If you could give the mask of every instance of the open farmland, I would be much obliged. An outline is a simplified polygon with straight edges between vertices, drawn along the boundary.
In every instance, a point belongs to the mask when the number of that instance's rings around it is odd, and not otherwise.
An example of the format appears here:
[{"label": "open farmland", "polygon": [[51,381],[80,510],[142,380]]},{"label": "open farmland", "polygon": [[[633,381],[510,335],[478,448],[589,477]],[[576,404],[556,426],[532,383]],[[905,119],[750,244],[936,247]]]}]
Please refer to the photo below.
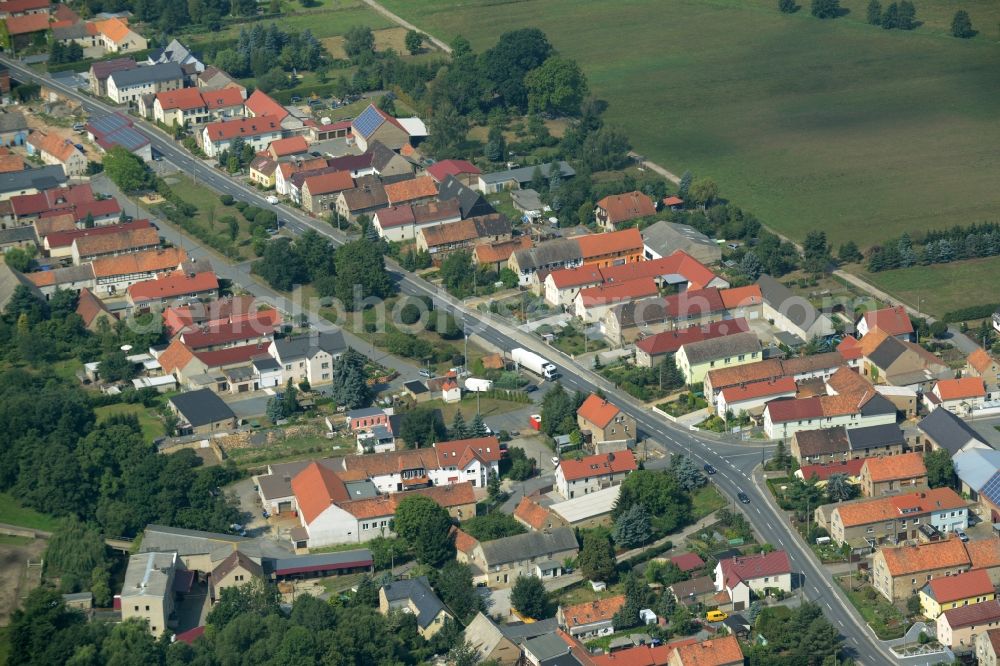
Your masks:
[{"label": "open farmland", "polygon": [[[996,43],[1000,4],[993,1],[916,0],[918,18],[927,22],[915,32],[886,31],[863,23],[866,0],[845,0],[849,15],[829,22],[810,17],[807,3],[796,15],[780,15],[773,0],[526,0],[519,2],[428,0],[385,0],[385,6],[446,41],[461,33],[479,50],[490,47],[502,31],[531,25],[543,29],[558,50],[582,63],[595,94],[611,103],[605,118],[626,128],[637,151],[677,173],[687,170],[716,179],[725,197],[754,212],[775,230],[800,240],[810,228],[824,228],[834,245],[853,238],[863,247],[905,231],[997,218],[1000,211],[1000,157],[994,147],[1000,143],[1000,80],[1000,50]],[[958,40],[946,35],[951,16],[957,7],[967,8],[980,34],[971,40]]]}]

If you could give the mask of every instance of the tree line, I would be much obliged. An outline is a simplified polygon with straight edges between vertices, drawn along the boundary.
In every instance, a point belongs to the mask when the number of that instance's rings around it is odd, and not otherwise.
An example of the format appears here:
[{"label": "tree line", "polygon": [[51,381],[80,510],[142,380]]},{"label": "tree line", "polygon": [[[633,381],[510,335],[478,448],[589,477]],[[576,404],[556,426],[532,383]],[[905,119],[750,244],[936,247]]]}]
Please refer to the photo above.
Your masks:
[{"label": "tree line", "polygon": [[927,265],[945,263],[960,260],[1000,255],[1000,222],[985,222],[966,226],[957,225],[948,230],[934,230],[912,237],[908,233],[871,248],[868,254],[868,271],[877,272],[916,265]]}]

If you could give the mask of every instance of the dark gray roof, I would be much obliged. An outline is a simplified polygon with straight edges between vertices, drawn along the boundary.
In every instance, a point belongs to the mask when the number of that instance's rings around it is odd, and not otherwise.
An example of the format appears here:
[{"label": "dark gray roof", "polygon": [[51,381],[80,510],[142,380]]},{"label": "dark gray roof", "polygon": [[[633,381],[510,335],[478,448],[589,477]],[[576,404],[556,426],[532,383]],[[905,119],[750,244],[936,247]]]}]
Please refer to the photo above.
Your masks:
[{"label": "dark gray roof", "polygon": [[918,427],[924,434],[942,448],[946,449],[953,455],[974,440],[984,445],[988,445],[980,435],[956,415],[943,408],[937,408],[918,423]]},{"label": "dark gray roof", "polygon": [[33,226],[26,226],[14,227],[6,229],[0,229],[0,245],[29,241],[36,241],[35,232]]},{"label": "dark gray roof", "polygon": [[147,83],[180,80],[184,77],[180,65],[172,62],[167,62],[133,69],[117,71],[111,74],[109,78],[118,88]]},{"label": "dark gray roof", "polygon": [[424,382],[416,380],[404,382],[403,386],[415,395],[422,394],[428,392],[429,390]]},{"label": "dark gray roof", "polygon": [[661,220],[646,228],[641,232],[645,245],[649,246],[663,256],[667,256],[674,251],[682,250],[690,254],[689,250],[694,247],[702,247],[709,248],[713,253],[722,251],[717,243],[689,225],[680,224]]},{"label": "dark gray roof", "polygon": [[519,250],[514,253],[519,267],[523,271],[531,271],[548,266],[559,265],[564,263],[582,260],[582,253],[577,239],[563,238],[545,242],[532,248]]},{"label": "dark gray roof", "polygon": [[877,346],[867,358],[872,363],[878,367],[883,369],[888,367],[900,357],[907,349],[903,342],[896,338],[890,336]]},{"label": "dark gray roof", "polygon": [[205,554],[213,552],[222,545],[229,544],[249,544],[252,540],[248,538],[232,535],[150,524],[145,528],[139,552],[168,552],[173,551],[182,556]]},{"label": "dark gray roof", "polygon": [[[852,450],[883,447],[894,445],[905,445],[906,441],[903,433],[896,424],[885,424],[851,429],[845,432]],[[881,396],[877,396],[890,405],[889,409],[895,411],[895,407]],[[868,405],[862,409],[863,415]],[[885,404],[880,406],[884,408]]]},{"label": "dark gray roof", "polygon": [[368,408],[358,409],[352,410],[347,413],[347,417],[350,419],[361,418],[384,415],[384,411],[382,409],[374,407],[370,407]]},{"label": "dark gray roof", "polygon": [[835,427],[833,428],[797,431],[794,436],[802,456],[808,456],[827,455],[850,451],[850,443],[843,427]]},{"label": "dark gray roof", "polygon": [[335,356],[342,354],[347,348],[341,331],[333,332],[313,332],[276,340],[274,344],[280,358],[286,363],[288,359],[312,357],[321,350]]},{"label": "dark gray roof", "polygon": [[[519,183],[526,183],[532,180],[536,168],[540,168],[544,177],[547,178],[550,170],[553,163],[541,164],[543,165],[528,166],[502,171],[480,175],[479,177],[483,182],[488,184],[501,183],[515,180]],[[575,171],[566,161],[559,161],[558,165],[561,176],[566,178],[575,176]]]},{"label": "dark gray roof", "polygon": [[86,28],[86,24],[82,22],[78,22],[70,25],[56,27],[52,28],[52,36],[53,40],[60,40],[84,38],[88,38],[88,33]]},{"label": "dark gray roof", "polygon": [[279,370],[281,367],[275,359],[269,356],[258,358],[252,361],[253,366],[260,371],[268,371]]},{"label": "dark gray roof", "polygon": [[232,410],[219,396],[209,389],[198,389],[200,390],[186,392],[170,398],[170,401],[181,415],[191,426],[196,427],[234,418],[235,414]]},{"label": "dark gray roof", "polygon": [[880,394],[876,393],[862,407],[860,411],[862,416],[871,416],[881,414],[895,414],[897,410],[894,404]]},{"label": "dark gray roof", "polygon": [[483,215],[471,218],[474,223],[477,232],[481,238],[486,238],[492,236],[511,235],[511,224],[508,218],[502,213],[492,213],[494,214]]},{"label": "dark gray roof", "polygon": [[380,142],[374,141],[368,149],[371,154],[371,166],[377,171],[381,171],[395,158],[400,157],[405,163],[410,164],[409,161],[403,158]]},{"label": "dark gray roof", "polygon": [[481,543],[486,562],[491,566],[538,557],[550,557],[557,553],[578,548],[574,531],[570,528],[560,528],[547,532],[531,532]]},{"label": "dark gray roof", "polygon": [[763,300],[774,308],[778,310],[794,324],[804,330],[808,331],[822,315],[804,298],[795,296],[791,291],[777,280],[768,275],[761,275],[757,281],[762,293]]},{"label": "dark gray roof", "polygon": [[433,592],[426,577],[422,576],[414,579],[396,581],[383,585],[381,589],[389,603],[406,600],[412,602],[417,609],[416,618],[419,625],[424,628],[428,627],[442,611],[446,611],[444,604]]},{"label": "dark gray roof", "polygon": [[695,365],[722,358],[748,354],[760,351],[760,343],[755,334],[751,332],[744,332],[690,343],[681,346],[690,364]]},{"label": "dark gray roof", "polygon": [[268,573],[290,569],[309,568],[336,567],[359,562],[372,562],[372,556],[371,551],[365,548],[352,550],[304,555],[277,559],[265,563],[265,571]]},{"label": "dark gray roof", "polygon": [[438,201],[445,201],[453,199],[458,201],[462,218],[491,214],[496,211],[479,192],[468,187],[449,174],[440,184],[437,197]]},{"label": "dark gray roof", "polygon": [[42,190],[56,187],[66,182],[67,178],[61,165],[49,165],[42,167],[20,171],[0,174],[0,193],[17,192],[30,189]]},{"label": "dark gray roof", "polygon": [[540,662],[548,662],[559,657],[569,655],[570,651],[570,646],[555,633],[550,633],[538,636],[529,640],[524,643],[524,647]]},{"label": "dark gray roof", "polygon": [[9,112],[0,113],[0,132],[13,132],[28,129],[28,125],[24,115],[20,112],[13,111]]},{"label": "dark gray roof", "polygon": [[542,635],[555,633],[558,627],[558,620],[553,617],[531,623],[504,624],[499,626],[500,631],[508,638],[517,643],[523,642]]}]

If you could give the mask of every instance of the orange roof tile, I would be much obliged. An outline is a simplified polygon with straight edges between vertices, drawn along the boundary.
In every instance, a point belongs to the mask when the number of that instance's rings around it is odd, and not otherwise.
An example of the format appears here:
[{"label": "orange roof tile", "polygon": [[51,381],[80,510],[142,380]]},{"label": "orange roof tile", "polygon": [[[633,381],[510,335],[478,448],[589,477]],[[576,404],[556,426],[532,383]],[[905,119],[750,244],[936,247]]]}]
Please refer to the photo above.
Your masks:
[{"label": "orange roof tile", "polygon": [[626,252],[639,252],[643,250],[644,244],[640,231],[635,227],[613,232],[580,236],[574,238],[578,243],[583,259],[592,259],[601,256]]},{"label": "orange roof tile", "polygon": [[228,87],[226,88],[209,91],[202,91],[202,96],[208,109],[218,109],[241,105],[244,103],[243,93],[239,87]]},{"label": "orange roof tile", "polygon": [[859,342],[859,348],[861,351],[861,355],[866,357],[871,355],[884,341],[893,336],[881,329],[876,327],[870,329],[868,333]]},{"label": "orange roof tile", "polygon": [[754,382],[746,385],[728,387],[722,390],[721,394],[728,406],[744,401],[779,395],[785,393],[795,394],[797,387],[793,377],[782,377],[771,381]]},{"label": "orange roof tile", "polygon": [[46,134],[39,132],[34,132],[29,137],[27,142],[39,150],[53,156],[57,160],[64,163],[74,154],[82,154],[71,139],[55,134]]},{"label": "orange roof tile", "polygon": [[1000,541],[994,538],[985,539],[968,542],[965,546],[973,569],[993,568],[1000,566]]},{"label": "orange roof tile", "polygon": [[292,478],[291,487],[296,499],[298,508],[307,524],[312,522],[331,505],[335,503],[348,501],[350,497],[343,482],[334,471],[314,461]]},{"label": "orange roof tile", "polygon": [[600,428],[604,428],[620,413],[620,409],[612,403],[592,392],[577,411],[577,415],[581,417]]},{"label": "orange roof tile", "polygon": [[559,466],[565,479],[569,481],[591,477],[635,471],[637,466],[633,453],[628,450],[613,453],[593,455],[584,457],[579,460],[573,460],[569,459],[560,461]]},{"label": "orange roof tile", "polygon": [[564,607],[560,609],[565,619],[565,623],[568,628],[610,620],[621,608],[625,602],[625,595],[621,594],[603,599]]},{"label": "orange roof tile", "polygon": [[118,256],[95,259],[92,266],[96,278],[167,271],[174,268],[187,259],[187,253],[181,248],[167,248],[160,250],[154,250]]},{"label": "orange roof tile", "polygon": [[25,165],[23,160],[19,155],[13,154],[8,154],[0,156],[0,173],[7,173],[20,171],[24,170]]},{"label": "orange roof tile", "polygon": [[289,137],[276,140],[271,143],[268,149],[274,156],[278,157],[302,153],[308,151],[309,145],[305,137],[300,135]]},{"label": "orange roof tile", "polygon": [[245,106],[253,117],[270,116],[280,123],[280,121],[290,114],[283,106],[265,93],[258,89],[253,92],[245,102]]},{"label": "orange roof tile", "polygon": [[118,233],[87,235],[75,238],[73,242],[77,249],[78,254],[82,257],[89,257],[116,252],[124,252],[139,248],[157,247],[160,241],[158,231],[150,226],[122,230]]},{"label": "orange roof tile", "polygon": [[843,525],[849,527],[870,524],[910,515],[918,516],[941,510],[953,510],[967,506],[966,502],[951,488],[939,488],[930,490],[877,498],[839,505],[834,510],[838,512]]},{"label": "orange roof tile", "polygon": [[128,297],[135,303],[174,297],[191,294],[197,294],[219,289],[219,284],[214,272],[209,271],[196,274],[192,276],[181,273],[176,273],[157,279],[142,281],[129,286],[127,290]]},{"label": "orange roof tile", "polygon": [[762,304],[762,293],[759,285],[755,284],[751,284],[743,287],[722,289],[719,293],[727,310],[739,307],[747,307]]},{"label": "orange roof tile", "polygon": [[110,318],[114,317],[101,300],[96,297],[88,288],[82,288],[79,294],[76,312],[82,319],[85,327],[89,327],[94,321],[99,316],[103,313]]},{"label": "orange roof tile", "polygon": [[617,283],[607,283],[597,286],[583,289],[579,292],[578,296],[585,307],[599,306],[633,300],[657,295],[659,291],[654,278],[648,277]]},{"label": "orange roof tile", "polygon": [[692,644],[681,645],[673,648],[678,658],[676,662],[682,666],[732,666],[744,663],[744,657],[737,639],[732,634]]},{"label": "orange roof tile", "polygon": [[50,25],[50,17],[45,13],[38,13],[6,18],[5,18],[8,34],[13,36],[45,31],[49,29]]},{"label": "orange roof tile", "polygon": [[180,89],[160,92],[156,94],[156,99],[162,109],[167,110],[179,109],[183,111],[205,107],[206,105],[201,93],[197,88],[184,88]]},{"label": "orange roof tile", "polygon": [[457,527],[452,527],[451,531],[455,536],[455,546],[458,551],[465,553],[471,552],[480,542],[464,531]]},{"label": "orange roof tile", "polygon": [[183,369],[191,360],[195,358],[194,352],[182,342],[178,340],[175,340],[159,355],[158,360],[163,370],[167,374],[173,374],[176,370]]},{"label": "orange roof tile", "polygon": [[856,371],[846,366],[844,366],[835,371],[825,383],[838,394],[855,393],[862,393],[873,388],[870,382]]},{"label": "orange roof tile", "polygon": [[514,511],[514,516],[531,527],[536,530],[542,530],[546,525],[551,516],[550,511],[540,505],[530,497],[524,496]]},{"label": "orange roof tile", "polygon": [[962,600],[990,594],[994,592],[994,588],[989,576],[985,569],[967,571],[954,576],[948,576],[932,579],[925,587],[930,596],[940,604]]},{"label": "orange roof tile", "polygon": [[967,359],[969,366],[973,368],[976,372],[981,374],[987,371],[991,366],[993,364],[997,362],[988,352],[981,348],[977,348],[974,352],[969,355]]},{"label": "orange roof tile", "polygon": [[489,264],[502,262],[506,262],[513,253],[519,250],[533,248],[533,240],[528,236],[520,236],[513,239],[486,244],[477,245],[474,250],[476,260],[480,264]]},{"label": "orange roof tile", "polygon": [[428,497],[444,508],[475,504],[474,491],[470,482],[464,482],[445,486],[436,486],[351,501],[337,502],[338,506],[356,518],[361,519],[368,519],[394,515],[401,501],[409,497],[418,495]]},{"label": "orange roof tile", "polygon": [[903,306],[896,306],[867,312],[862,316],[869,328],[869,330],[876,327],[881,329],[892,336],[912,334],[914,331],[911,321]]},{"label": "orange roof tile", "polygon": [[845,360],[856,360],[862,356],[862,352],[858,339],[851,335],[845,335],[841,342],[837,345],[837,351],[843,356]]},{"label": "orange roof tile", "polygon": [[389,205],[396,205],[424,198],[437,196],[437,185],[431,176],[423,176],[417,178],[386,184],[385,191]]},{"label": "orange roof tile", "polygon": [[627,193],[607,196],[597,202],[597,206],[605,211],[609,222],[615,224],[656,214],[655,206],[650,196],[638,191],[633,191]]},{"label": "orange roof tile", "polygon": [[605,281],[598,266],[581,266],[579,267],[569,268],[554,270],[547,276],[546,280],[551,279],[557,289],[569,289],[586,285],[599,285]]},{"label": "orange roof tile", "polygon": [[123,20],[119,18],[111,18],[109,19],[95,22],[95,26],[99,33],[116,43],[118,43],[125,39],[131,31],[127,23]]},{"label": "orange roof tile", "polygon": [[965,378],[953,379],[939,380],[935,387],[935,391],[943,401],[958,400],[985,397],[986,393],[984,382],[981,377],[963,377]]},{"label": "orange roof tile", "polygon": [[913,574],[925,571],[950,568],[971,565],[971,559],[963,543],[958,538],[935,542],[892,548],[884,548],[879,551],[884,557],[889,572],[893,577]]},{"label": "orange roof tile", "polygon": [[303,188],[307,187],[310,195],[315,196],[323,194],[328,194],[354,188],[354,181],[349,171],[336,171],[335,172],[313,176],[306,178],[303,184]]},{"label": "orange roof tile", "polygon": [[868,459],[865,465],[873,482],[881,482],[904,479],[918,478],[928,474],[921,454],[914,452],[897,455]]},{"label": "orange roof tile", "polygon": [[215,142],[234,138],[238,136],[249,137],[272,133],[281,133],[280,119],[267,116],[242,119],[235,119],[211,123],[204,126],[210,141]]}]

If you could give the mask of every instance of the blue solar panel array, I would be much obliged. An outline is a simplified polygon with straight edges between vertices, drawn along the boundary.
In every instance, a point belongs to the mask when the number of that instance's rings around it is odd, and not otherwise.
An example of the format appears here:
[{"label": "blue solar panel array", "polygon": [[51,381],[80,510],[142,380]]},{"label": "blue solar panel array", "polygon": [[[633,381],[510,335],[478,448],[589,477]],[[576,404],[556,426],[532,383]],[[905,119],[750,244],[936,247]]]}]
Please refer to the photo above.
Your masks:
[{"label": "blue solar panel array", "polygon": [[979,492],[993,503],[1000,503],[1000,472],[996,472],[986,483]]},{"label": "blue solar panel array", "polygon": [[96,135],[106,143],[120,146],[130,151],[136,150],[149,143],[147,138],[132,126],[130,120],[117,114],[113,114],[89,119],[89,124]]},{"label": "blue solar panel array", "polygon": [[372,135],[384,121],[383,116],[376,110],[374,106],[368,106],[355,120],[353,124],[356,131],[366,138]]},{"label": "blue solar panel array", "polygon": [[89,124],[98,132],[102,134],[107,134],[116,130],[129,126],[129,121],[116,114],[112,114],[104,116],[90,119]]}]

